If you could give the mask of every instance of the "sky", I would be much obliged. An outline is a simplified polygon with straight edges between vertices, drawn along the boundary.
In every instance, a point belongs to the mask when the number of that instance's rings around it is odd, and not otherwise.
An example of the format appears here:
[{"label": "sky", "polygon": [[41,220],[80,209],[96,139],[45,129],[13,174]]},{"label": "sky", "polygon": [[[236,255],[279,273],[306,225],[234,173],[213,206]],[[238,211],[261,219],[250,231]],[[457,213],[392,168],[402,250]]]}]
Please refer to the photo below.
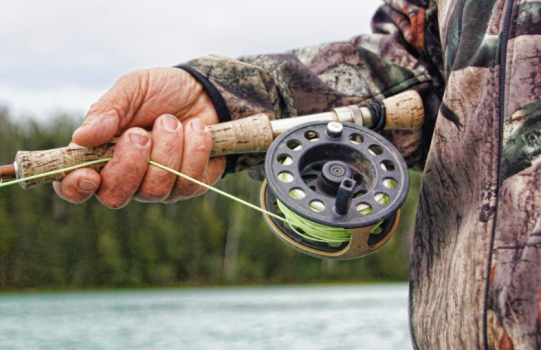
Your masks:
[{"label": "sky", "polygon": [[224,1],[206,0],[190,1],[156,0],[151,1],[133,0],[46,0],[1,0],[0,8],[0,105],[7,106],[18,119],[24,121],[31,117],[45,123],[50,116],[59,111],[71,112],[82,117],[91,104],[110,88],[121,75],[137,69],[165,66],[170,66],[211,53],[235,57],[250,54],[277,53],[304,46],[327,42],[346,40],[357,34],[370,32],[370,20],[381,0],[298,0],[228,0]]}]

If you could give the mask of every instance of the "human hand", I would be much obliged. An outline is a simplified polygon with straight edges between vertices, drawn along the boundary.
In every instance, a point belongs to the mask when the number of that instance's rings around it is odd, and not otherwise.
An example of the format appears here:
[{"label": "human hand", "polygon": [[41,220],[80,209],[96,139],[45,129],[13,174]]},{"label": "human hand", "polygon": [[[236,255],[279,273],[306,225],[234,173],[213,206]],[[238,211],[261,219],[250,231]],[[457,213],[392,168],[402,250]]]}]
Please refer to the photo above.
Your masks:
[{"label": "human hand", "polygon": [[[90,108],[83,125],[73,133],[73,142],[84,147],[93,147],[107,142],[115,136],[120,136],[115,148],[113,159],[107,163],[100,174],[89,168],[79,169],[69,174],[61,181],[53,184],[57,194],[70,202],[82,203],[95,193],[103,204],[111,208],[122,208],[133,198],[145,202],[176,202],[205,192],[204,188],[149,164],[149,159],[211,185],[219,179],[225,168],[225,156],[209,159],[213,137],[206,126],[218,123],[218,118],[213,105],[203,88],[190,74],[180,68],[158,68],[132,72],[120,78],[114,86]],[[147,131],[152,129],[152,135]]]}]

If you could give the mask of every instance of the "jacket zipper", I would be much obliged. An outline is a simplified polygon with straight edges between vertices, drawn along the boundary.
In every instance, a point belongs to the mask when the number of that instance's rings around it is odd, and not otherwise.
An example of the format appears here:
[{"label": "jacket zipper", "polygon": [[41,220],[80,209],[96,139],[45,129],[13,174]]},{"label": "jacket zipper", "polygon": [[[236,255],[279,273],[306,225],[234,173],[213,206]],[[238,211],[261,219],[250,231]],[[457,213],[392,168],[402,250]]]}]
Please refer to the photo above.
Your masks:
[{"label": "jacket zipper", "polygon": [[504,20],[504,26],[501,35],[500,54],[499,99],[499,145],[497,165],[497,173],[498,175],[496,191],[496,204],[493,229],[492,234],[492,241],[490,247],[487,275],[484,316],[484,337],[485,349],[489,350],[488,345],[487,320],[489,284],[491,269],[492,258],[494,242],[497,224],[499,200],[499,195],[503,179],[501,171],[501,167],[503,152],[503,139],[505,115],[505,104],[506,78],[507,52],[508,45],[512,11],[513,10],[514,0],[509,0],[506,10]]}]

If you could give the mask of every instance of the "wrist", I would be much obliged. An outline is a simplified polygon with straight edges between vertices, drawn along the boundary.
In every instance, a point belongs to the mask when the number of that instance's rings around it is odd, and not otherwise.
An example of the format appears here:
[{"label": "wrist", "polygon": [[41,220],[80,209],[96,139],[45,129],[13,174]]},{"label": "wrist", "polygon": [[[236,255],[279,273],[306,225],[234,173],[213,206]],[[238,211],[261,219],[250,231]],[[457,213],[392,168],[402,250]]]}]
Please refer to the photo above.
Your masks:
[{"label": "wrist", "polygon": [[[181,69],[188,73],[200,84],[201,84],[211,102],[214,106],[219,122],[226,122],[231,121],[231,115],[226,103],[222,95],[214,84],[213,84],[204,76],[199,72],[191,67],[186,65],[179,65],[175,67]],[[223,176],[235,172],[235,167],[238,159],[238,155],[235,154],[226,156],[226,162],[225,169]]]}]

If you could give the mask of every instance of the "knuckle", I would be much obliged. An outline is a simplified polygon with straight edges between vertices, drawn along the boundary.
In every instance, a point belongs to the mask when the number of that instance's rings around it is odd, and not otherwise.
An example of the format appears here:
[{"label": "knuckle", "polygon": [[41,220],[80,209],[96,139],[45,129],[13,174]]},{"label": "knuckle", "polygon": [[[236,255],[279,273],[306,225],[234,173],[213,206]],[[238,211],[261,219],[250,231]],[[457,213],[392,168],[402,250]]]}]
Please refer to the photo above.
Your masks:
[{"label": "knuckle", "polygon": [[179,179],[176,184],[173,190],[171,198],[183,199],[187,199],[192,197],[197,194],[199,185],[196,184],[188,180],[183,179]]},{"label": "knuckle", "polygon": [[120,76],[117,81],[117,84],[122,84],[129,83],[133,81],[138,79],[141,73],[141,71],[139,70],[136,70],[129,72]]},{"label": "knuckle", "polygon": [[206,153],[210,152],[211,146],[211,139],[208,137],[202,137],[200,141],[202,142],[199,142],[195,143],[194,147],[196,151],[204,153]]},{"label": "knuckle", "polygon": [[150,73],[148,70],[142,69],[144,70],[135,70],[128,73],[124,75],[119,78],[118,82],[129,86],[139,87],[142,86],[147,85],[150,79]]},{"label": "knuckle", "polygon": [[100,102],[99,100],[91,104],[87,114],[87,116],[90,115],[92,115],[94,112],[99,110],[100,108]]},{"label": "knuckle", "polygon": [[201,161],[207,162],[210,155],[211,150],[212,146],[212,138],[209,132],[201,132],[200,134],[190,138],[189,143],[190,144],[185,147],[193,153],[198,154],[198,160]]},{"label": "knuckle", "polygon": [[158,202],[162,201],[168,197],[170,190],[162,186],[148,185],[144,185],[141,189],[137,195],[137,199],[152,202]]}]

